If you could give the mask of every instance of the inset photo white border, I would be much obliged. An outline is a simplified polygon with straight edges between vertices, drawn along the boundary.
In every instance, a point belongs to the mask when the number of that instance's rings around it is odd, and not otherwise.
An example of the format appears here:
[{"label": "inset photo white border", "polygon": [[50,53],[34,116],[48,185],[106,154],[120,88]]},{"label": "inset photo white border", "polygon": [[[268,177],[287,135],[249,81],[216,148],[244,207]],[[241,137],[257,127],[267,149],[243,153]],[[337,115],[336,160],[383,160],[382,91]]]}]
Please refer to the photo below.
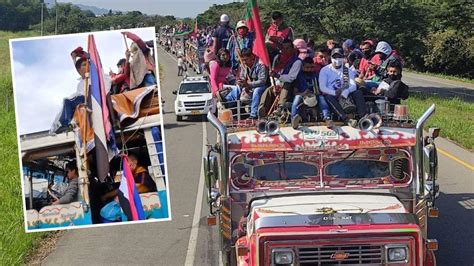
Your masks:
[{"label": "inset photo white border", "polygon": [[[34,232],[107,226],[172,220],[171,211],[165,141],[155,27],[15,39],[10,40],[10,50],[21,178],[25,228],[25,232]],[[97,54],[87,43],[92,34]],[[107,174],[104,179],[104,158],[108,159]],[[103,106],[109,106],[115,110],[107,115]],[[124,154],[128,155],[129,163],[124,163]],[[102,68],[102,74],[98,74],[99,64]],[[99,147],[106,151],[100,154]],[[98,64],[96,53],[101,60]],[[108,97],[96,96],[104,94]]]}]

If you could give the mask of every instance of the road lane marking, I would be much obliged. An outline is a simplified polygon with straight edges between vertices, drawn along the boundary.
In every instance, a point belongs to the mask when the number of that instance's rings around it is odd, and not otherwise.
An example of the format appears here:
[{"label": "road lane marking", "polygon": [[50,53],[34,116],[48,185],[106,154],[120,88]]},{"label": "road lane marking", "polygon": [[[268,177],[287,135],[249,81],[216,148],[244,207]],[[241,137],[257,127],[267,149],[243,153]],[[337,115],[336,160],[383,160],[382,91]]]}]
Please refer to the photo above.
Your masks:
[{"label": "road lane marking", "polygon": [[[186,257],[185,264],[186,266],[190,266],[194,265],[195,255],[198,235],[203,198],[204,184],[204,166],[201,162],[201,171],[199,179],[198,187],[198,191],[196,201],[191,231],[189,239]],[[203,158],[207,152],[205,143],[207,136],[207,132],[206,123],[204,122],[200,124],[202,124],[203,128],[202,132],[203,136],[202,141],[203,145],[202,154]]]},{"label": "road lane marking", "polygon": [[437,150],[443,155],[455,161],[469,169],[474,171],[474,165],[472,165],[459,159],[453,155],[442,149],[438,147]]},{"label": "road lane marking", "polygon": [[165,54],[169,55],[171,59],[172,59],[176,62],[178,62],[177,59],[172,56],[173,55],[167,52],[162,48],[160,46],[160,48]]}]

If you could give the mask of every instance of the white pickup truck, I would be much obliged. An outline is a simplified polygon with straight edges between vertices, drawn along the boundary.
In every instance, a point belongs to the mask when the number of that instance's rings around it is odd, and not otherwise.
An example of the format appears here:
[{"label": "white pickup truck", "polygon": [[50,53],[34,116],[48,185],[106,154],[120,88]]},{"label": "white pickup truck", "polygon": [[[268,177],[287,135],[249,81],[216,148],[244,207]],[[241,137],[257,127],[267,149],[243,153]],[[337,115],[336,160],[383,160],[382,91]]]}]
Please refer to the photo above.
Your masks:
[{"label": "white pickup truck", "polygon": [[175,112],[177,121],[182,121],[183,116],[207,115],[209,111],[215,113],[216,107],[216,101],[212,98],[211,88],[208,80],[203,77],[197,76],[199,77],[187,77],[181,82],[178,90],[172,92],[176,95],[175,106]]}]

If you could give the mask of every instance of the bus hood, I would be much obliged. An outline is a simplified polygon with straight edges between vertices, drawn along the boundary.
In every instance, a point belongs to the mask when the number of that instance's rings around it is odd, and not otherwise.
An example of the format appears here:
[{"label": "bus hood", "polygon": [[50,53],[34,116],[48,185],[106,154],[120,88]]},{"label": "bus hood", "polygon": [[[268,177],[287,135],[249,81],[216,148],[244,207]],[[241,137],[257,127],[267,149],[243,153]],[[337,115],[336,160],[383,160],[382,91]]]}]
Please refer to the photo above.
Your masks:
[{"label": "bus hood", "polygon": [[326,195],[302,195],[280,196],[258,199],[252,202],[250,215],[250,222],[254,223],[260,227],[285,226],[331,225],[379,224],[408,223],[417,223],[416,218],[406,210],[402,203],[396,197],[389,195],[345,194],[330,194]]}]

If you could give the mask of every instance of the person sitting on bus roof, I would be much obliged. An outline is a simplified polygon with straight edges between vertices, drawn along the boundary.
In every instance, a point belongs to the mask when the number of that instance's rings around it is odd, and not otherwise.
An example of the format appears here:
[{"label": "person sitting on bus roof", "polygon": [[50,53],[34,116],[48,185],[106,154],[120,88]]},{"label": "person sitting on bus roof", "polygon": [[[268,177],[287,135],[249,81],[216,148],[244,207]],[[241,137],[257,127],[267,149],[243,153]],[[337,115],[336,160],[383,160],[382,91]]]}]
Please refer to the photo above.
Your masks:
[{"label": "person sitting on bus roof", "polygon": [[409,95],[409,89],[407,85],[401,81],[401,66],[399,62],[395,61],[390,62],[387,68],[387,76],[376,89],[372,91],[373,94],[387,97],[392,104],[399,104],[401,103],[400,99],[406,100]]},{"label": "person sitting on bus roof", "polygon": [[151,86],[157,84],[155,76],[155,65],[153,57],[151,56],[150,49],[148,49],[148,52],[144,53],[137,43],[132,42],[130,49],[126,51],[126,57],[127,59],[131,57],[129,60],[130,64],[130,88],[133,89],[141,87]]},{"label": "person sitting on bus roof", "polygon": [[303,64],[301,59],[298,56],[297,50],[295,49],[293,44],[291,40],[285,39],[282,45],[281,53],[275,57],[273,65],[274,65],[273,71],[269,75],[276,78],[283,83],[281,91],[277,109],[274,111],[278,114],[282,112],[284,104],[288,101],[292,102],[294,97],[293,93],[295,88],[301,88],[305,86],[305,82],[302,69]]},{"label": "person sitting on bus roof", "polygon": [[232,35],[227,45],[227,49],[229,50],[231,56],[232,70],[236,70],[240,64],[239,54],[241,54],[243,49],[248,48],[252,49],[255,37],[253,32],[249,32],[249,30],[244,20],[242,20],[237,23],[236,28],[236,34]]},{"label": "person sitting on bus roof", "polygon": [[232,101],[235,97],[227,96],[231,93],[229,89],[223,89],[223,86],[229,84],[227,78],[231,72],[230,52],[225,48],[221,48],[216,55],[216,59],[210,62],[209,61],[210,75],[210,80],[212,95],[222,102],[228,101]]},{"label": "person sitting on bus roof", "polygon": [[240,68],[240,76],[238,82],[239,90],[244,90],[246,94],[251,95],[251,106],[250,119],[257,119],[257,112],[261,97],[267,86],[268,75],[268,71],[266,67],[259,60],[250,48],[246,48],[241,51],[241,55],[244,66],[243,64]]},{"label": "person sitting on bus roof", "polygon": [[111,78],[112,88],[113,95],[114,94],[115,94],[123,92],[129,89],[130,79],[130,74],[129,63],[127,59],[123,58],[119,60],[117,64],[118,72],[117,74],[109,70],[109,74]]},{"label": "person sitting on bus roof", "polygon": [[316,121],[317,117],[316,106],[317,102],[315,93],[319,92],[317,78],[314,69],[313,57],[308,57],[303,60],[303,74],[306,82],[305,86],[295,88],[294,94],[295,94],[291,109],[291,122],[294,129],[298,129],[300,121],[304,120],[308,121],[308,115],[310,115],[312,120]]},{"label": "person sitting on bus roof", "polygon": [[355,73],[353,72],[344,65],[344,59],[343,50],[340,48],[334,48],[331,53],[331,59],[332,63],[322,68],[319,77],[319,87],[325,98],[333,110],[338,115],[341,120],[349,122],[353,125],[355,121],[349,120],[347,115],[341,105],[339,101],[347,99],[351,97],[355,103],[358,115],[362,117],[367,113],[366,106],[362,91],[357,90],[355,80]]},{"label": "person sitting on bus roof", "polygon": [[52,205],[65,204],[67,204],[78,200],[79,183],[78,182],[78,169],[76,163],[76,161],[70,161],[66,166],[66,176],[68,180],[68,184],[66,189],[63,195],[54,201],[53,201]]}]

